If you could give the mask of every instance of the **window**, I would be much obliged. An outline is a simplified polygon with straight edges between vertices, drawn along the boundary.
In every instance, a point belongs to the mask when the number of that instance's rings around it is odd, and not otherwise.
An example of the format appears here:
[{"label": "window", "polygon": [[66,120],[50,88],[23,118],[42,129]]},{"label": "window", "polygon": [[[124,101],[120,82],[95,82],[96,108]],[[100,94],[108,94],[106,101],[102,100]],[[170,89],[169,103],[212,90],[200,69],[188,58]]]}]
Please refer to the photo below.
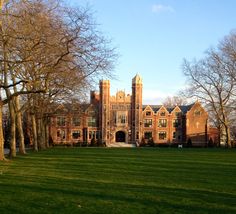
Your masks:
[{"label": "window", "polygon": [[99,131],[96,131],[96,139],[99,139],[99,133],[100,135]]},{"label": "window", "polygon": [[159,119],[159,127],[167,127],[167,120],[165,119]]},{"label": "window", "polygon": [[93,116],[95,115],[95,111],[93,110],[89,110],[88,113],[88,115]]},{"label": "window", "polygon": [[96,139],[96,133],[97,135],[96,131],[89,131],[89,139]]},{"label": "window", "polygon": [[151,139],[152,137],[152,132],[145,132],[144,134],[144,138],[147,139]]},{"label": "window", "polygon": [[196,123],[195,127],[198,129],[200,124],[201,123],[197,122]]},{"label": "window", "polygon": [[114,121],[118,124],[121,124],[122,125],[127,123],[127,112],[125,111],[118,111],[116,114],[116,121]]},{"label": "window", "polygon": [[196,116],[200,116],[201,115],[201,111],[200,110],[196,110],[195,112],[194,110],[194,115]]},{"label": "window", "polygon": [[173,139],[176,139],[176,132],[173,132],[173,136],[172,134]]},{"label": "window", "polygon": [[173,122],[173,127],[177,127],[176,128],[180,126],[180,120],[178,119],[174,119]]},{"label": "window", "polygon": [[122,124],[126,123],[126,115],[120,115],[120,123],[124,123]]},{"label": "window", "polygon": [[144,127],[152,127],[152,119],[145,119],[144,122]]},{"label": "window", "polygon": [[151,111],[147,111],[146,114],[146,116],[151,116]]},{"label": "window", "polygon": [[57,138],[58,138],[62,140],[66,138],[66,134],[65,130],[57,130]]},{"label": "window", "polygon": [[139,132],[136,132],[136,139],[139,139]]},{"label": "window", "polygon": [[80,118],[78,117],[74,117],[73,116],[72,121],[73,126],[80,126]]},{"label": "window", "polygon": [[161,116],[165,116],[165,112],[161,112],[160,115]]},{"label": "window", "polygon": [[181,115],[181,112],[175,112],[175,116],[178,117],[182,116]]},{"label": "window", "polygon": [[112,110],[122,110],[120,111],[125,110],[123,111],[128,110],[130,109],[130,105],[128,104],[116,104],[112,105]]},{"label": "window", "polygon": [[60,130],[57,130],[57,137],[58,139],[61,135],[60,134]]},{"label": "window", "polygon": [[88,126],[91,127],[96,127],[96,118],[94,117],[88,117]]},{"label": "window", "polygon": [[65,117],[57,117],[57,126],[65,126],[66,125],[65,122],[65,120],[66,122]]},{"label": "window", "polygon": [[165,132],[160,132],[158,133],[159,137],[159,140],[165,140],[167,135],[167,133]]},{"label": "window", "polygon": [[72,137],[73,139],[77,139],[81,137],[81,132],[79,130],[76,130],[72,131]]}]

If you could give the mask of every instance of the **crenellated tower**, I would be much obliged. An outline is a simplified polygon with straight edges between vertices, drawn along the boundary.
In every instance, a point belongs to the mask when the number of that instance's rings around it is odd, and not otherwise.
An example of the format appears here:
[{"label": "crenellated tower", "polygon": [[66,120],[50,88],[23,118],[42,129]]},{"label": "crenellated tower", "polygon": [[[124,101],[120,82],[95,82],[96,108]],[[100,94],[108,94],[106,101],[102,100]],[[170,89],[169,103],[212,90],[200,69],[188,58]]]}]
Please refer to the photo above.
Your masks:
[{"label": "crenellated tower", "polygon": [[132,80],[132,89],[131,108],[131,139],[132,143],[135,143],[137,141],[141,142],[142,124],[142,89],[143,85],[142,82],[142,78],[137,74]]},{"label": "crenellated tower", "polygon": [[110,143],[110,81],[108,80],[101,80],[100,83],[100,96],[99,115],[99,125],[101,136],[102,141],[108,144]]}]

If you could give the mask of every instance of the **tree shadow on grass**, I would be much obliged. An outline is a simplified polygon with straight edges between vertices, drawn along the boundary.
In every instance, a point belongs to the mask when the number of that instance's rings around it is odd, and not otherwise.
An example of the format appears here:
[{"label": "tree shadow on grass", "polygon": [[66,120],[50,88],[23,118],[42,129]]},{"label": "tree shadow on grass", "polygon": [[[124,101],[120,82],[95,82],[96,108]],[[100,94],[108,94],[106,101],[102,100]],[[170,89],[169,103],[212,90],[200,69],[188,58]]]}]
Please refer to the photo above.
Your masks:
[{"label": "tree shadow on grass", "polygon": [[[94,182],[82,180],[74,182],[69,180],[56,181],[50,178],[43,180],[38,180],[38,183],[34,178],[31,183],[26,184],[22,182],[18,183],[6,183],[0,187],[2,192],[9,195],[11,199],[11,204],[3,204],[4,200],[0,200],[1,213],[10,213],[3,211],[18,209],[19,214],[19,204],[22,204],[22,210],[26,207],[31,208],[30,213],[38,213],[44,209],[44,213],[49,213],[56,208],[58,213],[72,213],[78,209],[78,203],[81,203],[81,213],[98,213],[104,211],[103,213],[119,213],[118,210],[123,209],[124,213],[148,213],[223,213],[236,213],[236,209],[234,206],[236,199],[236,195],[228,193],[211,191],[210,190],[188,189],[169,187],[163,187],[140,185],[110,183]],[[109,212],[105,209],[112,209]],[[39,207],[36,210],[35,206]]]}]

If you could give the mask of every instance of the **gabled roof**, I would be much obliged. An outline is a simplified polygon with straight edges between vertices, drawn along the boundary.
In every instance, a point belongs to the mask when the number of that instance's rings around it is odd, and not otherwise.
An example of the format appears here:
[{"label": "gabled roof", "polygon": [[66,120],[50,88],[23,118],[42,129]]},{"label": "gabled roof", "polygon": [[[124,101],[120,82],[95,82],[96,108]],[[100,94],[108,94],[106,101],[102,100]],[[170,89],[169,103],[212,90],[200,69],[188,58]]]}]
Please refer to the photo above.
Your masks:
[{"label": "gabled roof", "polygon": [[145,110],[147,106],[150,106],[154,112],[157,112],[162,106],[163,105],[142,105],[142,110],[144,111]]},{"label": "gabled roof", "polygon": [[84,112],[93,104],[82,103],[84,104],[80,104],[80,109]]},{"label": "gabled roof", "polygon": [[94,104],[81,103],[83,104],[79,103],[64,103],[62,104],[54,104],[52,108],[51,109],[51,113],[61,114],[65,114],[69,113],[73,114],[74,113],[78,114],[79,112],[83,113],[92,105]]},{"label": "gabled roof", "polygon": [[170,107],[166,108],[169,113],[170,113],[176,108],[174,107]]},{"label": "gabled roof", "polygon": [[168,108],[170,114],[171,113],[172,113],[177,110],[177,111],[181,111],[182,112],[181,108],[177,105],[174,107],[172,107]]},{"label": "gabled roof", "polygon": [[153,111],[152,107],[150,105],[146,105],[144,106],[143,104],[142,109],[143,111],[148,110],[149,110],[149,108]]},{"label": "gabled roof", "polygon": [[193,107],[195,103],[189,105],[179,106],[179,107],[184,114],[185,114]]},{"label": "gabled roof", "polygon": [[[155,113],[160,110],[160,109],[162,106],[166,108],[166,109],[170,114],[176,107],[177,106],[171,107],[166,107],[162,105],[143,105],[142,108],[143,112],[145,110],[147,106],[150,106]],[[186,105],[178,106],[182,112],[184,114],[185,114],[192,108],[195,103],[188,105]]]}]

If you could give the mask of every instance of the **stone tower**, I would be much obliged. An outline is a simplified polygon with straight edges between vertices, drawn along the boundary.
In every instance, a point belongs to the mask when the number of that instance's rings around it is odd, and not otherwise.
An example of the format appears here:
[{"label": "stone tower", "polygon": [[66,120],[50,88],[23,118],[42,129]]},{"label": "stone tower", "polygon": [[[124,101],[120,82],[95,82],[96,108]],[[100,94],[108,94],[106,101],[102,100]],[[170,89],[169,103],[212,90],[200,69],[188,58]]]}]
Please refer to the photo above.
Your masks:
[{"label": "stone tower", "polygon": [[142,78],[137,74],[132,80],[132,90],[131,109],[131,139],[132,143],[135,143],[137,141],[141,142],[141,137],[142,129],[141,131],[142,125],[142,84]]},{"label": "stone tower", "polygon": [[110,81],[108,80],[101,80],[100,83],[100,96],[99,115],[99,125],[101,136],[102,141],[108,144],[110,143]]}]

